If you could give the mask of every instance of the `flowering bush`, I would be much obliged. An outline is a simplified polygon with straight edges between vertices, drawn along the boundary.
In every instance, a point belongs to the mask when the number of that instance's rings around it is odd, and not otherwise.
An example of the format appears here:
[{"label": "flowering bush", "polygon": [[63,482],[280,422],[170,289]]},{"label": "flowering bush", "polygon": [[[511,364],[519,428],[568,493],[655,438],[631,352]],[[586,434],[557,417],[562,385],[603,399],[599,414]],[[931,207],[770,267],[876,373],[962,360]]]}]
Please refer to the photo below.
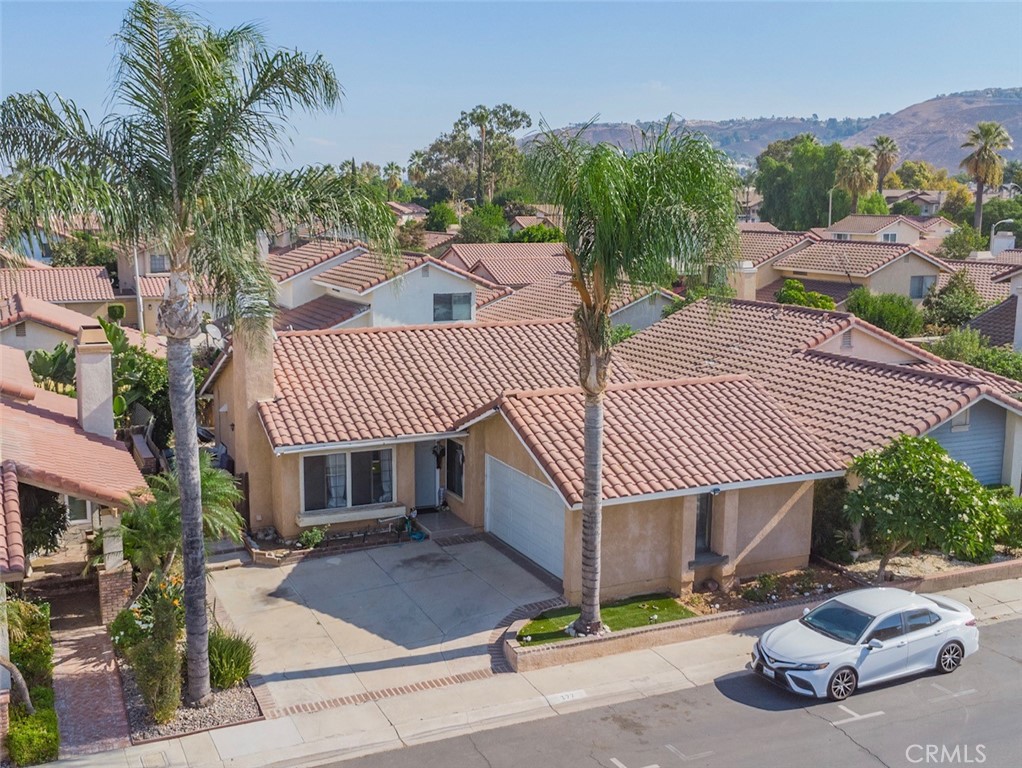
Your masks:
[{"label": "flowering bush", "polygon": [[882,450],[863,454],[852,463],[852,468],[862,481],[861,486],[846,496],[846,509],[851,519],[865,522],[871,545],[881,556],[876,579],[883,581],[889,559],[911,547],[936,546],[949,555],[975,562],[988,562],[994,552],[994,545],[1004,526],[1004,514],[998,498],[981,484],[964,464],[954,461],[934,439],[902,435]]},{"label": "flowering bush", "polygon": [[152,629],[154,606],[157,600],[166,600],[173,609],[179,633],[184,627],[184,614],[183,583],[180,576],[168,576],[156,571],[147,586],[132,605],[141,625],[147,630]]}]

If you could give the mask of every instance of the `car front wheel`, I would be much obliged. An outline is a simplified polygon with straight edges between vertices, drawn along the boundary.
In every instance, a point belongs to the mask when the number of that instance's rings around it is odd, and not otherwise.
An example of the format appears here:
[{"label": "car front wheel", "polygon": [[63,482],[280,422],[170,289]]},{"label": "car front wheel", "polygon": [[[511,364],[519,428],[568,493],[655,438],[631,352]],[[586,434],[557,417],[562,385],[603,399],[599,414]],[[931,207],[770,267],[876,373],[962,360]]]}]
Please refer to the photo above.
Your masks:
[{"label": "car front wheel", "polygon": [[951,642],[943,646],[938,656],[937,665],[938,671],[946,674],[954,671],[961,665],[964,655],[964,651],[962,646],[957,642]]},{"label": "car front wheel", "polygon": [[854,670],[846,667],[836,671],[831,678],[828,684],[827,693],[828,698],[833,701],[841,701],[846,699],[853,694],[857,686],[857,678]]}]

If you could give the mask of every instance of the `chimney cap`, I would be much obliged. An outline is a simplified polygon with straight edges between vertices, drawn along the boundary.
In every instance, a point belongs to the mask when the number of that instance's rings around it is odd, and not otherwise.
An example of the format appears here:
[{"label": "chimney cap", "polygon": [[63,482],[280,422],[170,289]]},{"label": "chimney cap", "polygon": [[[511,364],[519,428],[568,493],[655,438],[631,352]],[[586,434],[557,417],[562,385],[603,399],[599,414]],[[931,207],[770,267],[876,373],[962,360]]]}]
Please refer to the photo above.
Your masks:
[{"label": "chimney cap", "polygon": [[103,346],[112,348],[101,325],[95,325],[83,325],[79,330],[76,340],[76,346],[81,347],[87,346],[93,348],[97,348]]}]

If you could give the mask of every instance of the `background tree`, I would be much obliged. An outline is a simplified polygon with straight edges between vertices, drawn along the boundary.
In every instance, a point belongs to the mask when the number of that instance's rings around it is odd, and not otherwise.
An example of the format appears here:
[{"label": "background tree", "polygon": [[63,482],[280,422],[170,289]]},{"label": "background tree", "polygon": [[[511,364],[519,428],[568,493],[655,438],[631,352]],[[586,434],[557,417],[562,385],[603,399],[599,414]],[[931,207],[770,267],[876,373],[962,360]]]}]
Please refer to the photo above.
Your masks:
[{"label": "background tree", "polygon": [[387,188],[388,194],[388,200],[393,200],[395,195],[402,185],[402,167],[393,161],[384,166],[382,171]]},{"label": "background tree", "polygon": [[542,224],[538,224],[523,228],[512,236],[511,239],[514,242],[529,242],[533,243],[548,242],[561,242],[563,239],[563,234],[558,228]]},{"label": "background tree", "polygon": [[830,310],[836,309],[836,304],[833,298],[822,293],[806,290],[804,284],[800,281],[792,279],[786,279],[782,285],[781,289],[776,292],[775,298],[778,303]]},{"label": "background tree", "polygon": [[485,243],[502,242],[508,239],[509,227],[504,217],[502,208],[492,203],[478,206],[462,219],[459,240],[466,243]]},{"label": "background tree", "polygon": [[[492,159],[504,153],[505,157],[501,158],[502,162],[508,163],[507,151],[509,145],[514,146],[513,132],[532,126],[530,115],[504,102],[493,107],[479,105],[467,112],[463,111],[455,125],[455,130],[468,132],[473,128],[477,133],[474,138],[476,165],[476,185],[475,192],[476,200],[481,203],[492,199],[493,191]],[[490,142],[491,163],[487,163],[487,141]]]},{"label": "background tree", "polygon": [[[763,196],[762,217],[784,230],[801,230],[827,225],[831,190],[835,185],[835,175],[838,162],[849,152],[836,142],[824,147],[809,133],[789,139],[773,142],[757,157],[756,188]],[[833,197],[833,221],[841,219],[850,212],[850,197],[842,190],[835,190]]]},{"label": "background tree", "polygon": [[[1003,170],[1003,183],[1008,184],[1013,183],[1018,185],[1021,189],[1022,187],[1022,160],[1007,160]],[[1022,189],[1015,191],[1016,194],[1022,194]]]},{"label": "background tree", "polygon": [[894,167],[899,157],[900,150],[896,142],[892,137],[884,135],[878,135],[870,146],[874,157],[874,167],[877,184],[877,192],[882,196],[886,177]]},{"label": "background tree", "polygon": [[443,202],[439,202],[432,206],[425,221],[426,230],[434,232],[446,232],[449,227],[458,223],[458,216],[454,209],[449,203]]},{"label": "background tree", "polygon": [[167,336],[167,363],[181,499],[189,702],[200,706],[209,700],[208,627],[199,463],[191,341],[199,332],[201,315],[193,300],[195,278],[202,276],[222,313],[235,319],[235,333],[265,328],[272,314],[273,283],[257,253],[256,232],[272,230],[275,222],[323,222],[329,229],[353,231],[384,255],[393,251],[393,220],[389,210],[359,185],[320,168],[252,174],[286,149],[292,110],[332,108],[340,101],[341,89],[331,66],[320,56],[269,48],[259,30],[248,24],[224,31],[211,28],[193,15],[146,0],[137,0],[127,11],[118,35],[112,98],[115,112],[96,125],[69,100],[37,93],[11,95],[0,106],[0,160],[29,160],[34,171],[4,188],[5,234],[24,233],[40,225],[48,232],[54,217],[96,216],[111,242],[159,242],[171,257],[168,289],[156,316],[159,334]]},{"label": "background tree", "polygon": [[976,186],[973,226],[977,231],[982,232],[984,191],[987,186],[998,186],[1003,178],[1004,158],[999,153],[1004,150],[1011,149],[1012,139],[1002,124],[986,121],[978,123],[976,127],[968,131],[966,140],[961,147],[973,150],[959,164],[971,177]]},{"label": "background tree", "polygon": [[419,252],[424,251],[426,242],[425,237],[426,227],[424,221],[410,220],[398,228],[397,239],[398,247],[404,250],[416,251]]},{"label": "background tree", "polygon": [[853,213],[858,213],[858,203],[860,196],[866,194],[874,185],[875,181],[874,160],[871,150],[865,147],[856,147],[843,157],[837,167],[835,181],[838,186],[848,192],[851,197],[851,207]]},{"label": "background tree", "polygon": [[890,208],[890,214],[908,216],[917,216],[921,215],[921,210],[920,206],[910,201],[905,200],[894,203]]},{"label": "background tree", "polygon": [[78,231],[52,242],[50,246],[50,262],[52,266],[101,266],[105,268],[117,287],[118,283],[117,264],[117,255],[107,242],[92,232]]},{"label": "background tree", "polygon": [[974,251],[984,250],[987,240],[968,224],[962,224],[942,240],[935,253],[939,258],[958,260],[966,259]]},{"label": "background tree", "polygon": [[867,287],[859,287],[851,292],[845,302],[846,309],[861,319],[902,338],[916,336],[922,331],[924,323],[923,316],[909,297],[897,294],[872,294]]},{"label": "background tree", "polygon": [[[1017,235],[1022,234],[1022,197],[1010,198],[994,198],[986,200],[983,204],[983,216],[988,223],[986,230],[984,242],[989,246],[990,225],[1010,218],[1012,223],[1002,224],[998,227],[998,233],[1012,231]],[[970,202],[964,209],[958,220],[972,221],[974,212],[974,205]]]},{"label": "background tree", "polygon": [[582,505],[582,600],[576,631],[587,634],[601,632],[600,599],[602,500],[603,403],[611,362],[611,325],[609,316],[614,288],[623,284],[655,286],[670,285],[682,274],[701,273],[706,264],[711,275],[723,275],[727,270],[711,268],[732,264],[737,248],[733,197],[739,181],[731,161],[701,136],[674,133],[668,124],[657,137],[644,135],[637,151],[629,155],[606,143],[590,145],[582,139],[585,128],[567,138],[545,127],[541,140],[533,143],[527,158],[529,173],[543,201],[562,207],[566,254],[579,300],[574,316],[579,348],[579,381],[585,397],[584,438],[584,489]]},{"label": "background tree", "polygon": [[872,192],[861,197],[858,202],[858,212],[862,214],[879,215],[886,215],[891,212],[889,209],[885,199],[880,193]]},{"label": "background tree", "polygon": [[951,186],[947,191],[939,213],[952,221],[964,223],[967,219],[962,218],[967,207],[969,207],[972,201],[972,197],[966,185],[953,181]]},{"label": "background tree", "polygon": [[890,559],[908,549],[936,545],[945,553],[963,559],[984,563],[993,555],[995,539],[1003,526],[1003,513],[997,498],[980,483],[964,464],[953,460],[935,439],[902,435],[882,450],[867,453],[852,461],[852,469],[863,482],[846,496],[846,506],[850,519],[864,522],[870,544],[882,556],[878,565],[877,582],[883,583]]},{"label": "background tree", "polygon": [[943,328],[953,329],[961,326],[983,311],[987,303],[979,294],[974,283],[965,268],[955,272],[944,287],[937,289],[935,283],[923,301],[924,322]]}]

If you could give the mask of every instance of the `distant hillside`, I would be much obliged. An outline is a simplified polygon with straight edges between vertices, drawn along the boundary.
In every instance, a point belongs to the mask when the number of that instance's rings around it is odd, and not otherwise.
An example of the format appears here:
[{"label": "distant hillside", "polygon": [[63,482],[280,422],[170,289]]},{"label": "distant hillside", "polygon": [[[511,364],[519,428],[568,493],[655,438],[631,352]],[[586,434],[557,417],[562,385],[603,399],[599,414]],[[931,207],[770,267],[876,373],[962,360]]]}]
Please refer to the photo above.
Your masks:
[{"label": "distant hillside", "polygon": [[[1022,88],[975,91],[940,96],[911,106],[892,114],[861,118],[828,119],[788,117],[743,118],[721,121],[674,118],[680,127],[702,132],[738,162],[749,164],[770,142],[804,133],[813,133],[824,143],[839,141],[848,146],[869,144],[877,134],[886,134],[895,138],[901,148],[901,159],[923,160],[955,172],[963,154],[960,147],[966,130],[980,121],[989,120],[1001,122],[1015,139],[1015,149],[1004,154],[1010,158],[1022,158]],[[633,123],[595,123],[586,130],[586,138],[592,142],[606,141],[628,149],[635,144],[642,130],[656,129],[663,122],[651,121]],[[581,126],[565,126],[564,131],[576,130]]]}]

